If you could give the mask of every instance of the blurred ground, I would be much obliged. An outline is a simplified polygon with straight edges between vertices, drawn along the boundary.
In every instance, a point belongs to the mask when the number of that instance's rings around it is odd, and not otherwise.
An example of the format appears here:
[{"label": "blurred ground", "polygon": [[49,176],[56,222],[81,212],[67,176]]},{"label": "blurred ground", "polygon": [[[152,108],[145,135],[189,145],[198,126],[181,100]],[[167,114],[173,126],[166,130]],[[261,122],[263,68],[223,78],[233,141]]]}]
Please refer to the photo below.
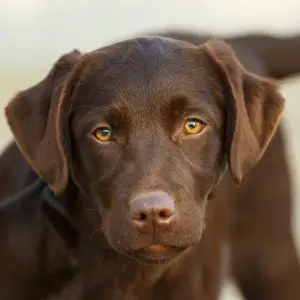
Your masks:
[{"label": "blurred ground", "polygon": [[[0,99],[0,149],[4,147],[11,137],[3,115],[3,108],[14,93],[35,83],[43,77],[59,55],[76,47],[82,50],[88,50],[131,35],[168,28],[183,28],[219,34],[232,34],[248,31],[265,32],[281,34],[300,32],[300,25],[299,21],[300,5],[299,0],[252,0],[249,4],[236,0],[219,1],[215,0],[153,0],[149,1],[131,0],[89,0],[88,2],[76,0],[66,0],[62,1],[54,0],[12,0],[8,1],[0,0]],[[300,185],[295,184],[300,181],[300,137],[298,131],[300,124],[300,105],[298,101],[300,94],[300,74],[299,77],[290,78],[283,82],[281,88],[287,100],[284,118],[284,125],[286,129],[288,146],[287,153],[289,157],[294,183],[294,201],[295,211],[293,226],[296,239],[300,250]],[[228,282],[220,300],[237,300],[241,299],[232,285]]]}]

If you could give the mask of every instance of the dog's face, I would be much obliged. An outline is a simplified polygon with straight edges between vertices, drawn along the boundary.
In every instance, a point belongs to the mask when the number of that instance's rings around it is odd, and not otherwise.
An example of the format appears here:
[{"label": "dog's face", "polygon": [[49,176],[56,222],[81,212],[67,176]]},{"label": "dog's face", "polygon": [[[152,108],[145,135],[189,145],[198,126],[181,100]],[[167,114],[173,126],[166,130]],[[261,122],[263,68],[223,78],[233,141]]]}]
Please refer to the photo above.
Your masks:
[{"label": "dog's face", "polygon": [[[177,249],[184,249],[199,242],[203,228],[206,198],[218,176],[222,157],[224,114],[218,94],[221,92],[211,79],[213,75],[206,70],[205,63],[197,65],[192,61],[197,58],[191,53],[186,53],[184,48],[175,48],[173,44],[154,40],[141,39],[121,46],[121,50],[104,55],[100,52],[92,55],[90,63],[93,69],[87,65],[87,71],[73,98],[73,111],[71,121],[74,176],[98,208],[102,218],[105,232],[112,246],[119,251],[138,254],[151,245],[166,245]],[[164,212],[173,216],[163,216]],[[116,65],[109,62],[117,61]]]},{"label": "dog's face", "polygon": [[[20,148],[38,174],[43,177],[57,194],[62,193],[70,181],[76,184],[81,192],[88,198],[99,214],[107,240],[115,251],[133,256],[144,262],[163,262],[199,242],[203,231],[207,198],[217,182],[223,170],[223,163],[226,157],[234,179],[240,182],[244,175],[261,157],[275,130],[283,107],[283,101],[271,82],[247,73],[237,61],[229,46],[221,42],[213,41],[198,47],[178,41],[153,37],[129,40],[84,55],[74,52],[62,58],[43,82],[17,96],[6,109],[7,117]],[[47,144],[51,151],[43,158],[22,135],[21,130],[26,130],[35,137],[41,148]],[[34,108],[27,112],[40,121],[43,128],[25,127],[24,118],[24,98]],[[43,110],[46,120],[42,120]]]}]

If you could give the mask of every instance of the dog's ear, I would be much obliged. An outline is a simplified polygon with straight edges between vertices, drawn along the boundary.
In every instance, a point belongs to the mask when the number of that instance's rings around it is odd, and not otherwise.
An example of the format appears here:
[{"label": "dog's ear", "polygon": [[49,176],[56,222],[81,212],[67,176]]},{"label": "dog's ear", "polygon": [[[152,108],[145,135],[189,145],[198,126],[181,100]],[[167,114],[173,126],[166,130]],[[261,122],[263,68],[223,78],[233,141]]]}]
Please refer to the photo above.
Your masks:
[{"label": "dog's ear", "polygon": [[64,55],[58,60],[45,78],[37,84],[17,94],[10,102],[5,109],[5,112],[8,123],[15,138],[16,143],[29,163],[38,175],[45,180],[56,195],[60,195],[65,189],[68,183],[69,177],[68,147],[69,137],[67,127],[68,119],[68,115],[71,105],[72,92],[80,72],[82,61],[80,52],[76,50]]},{"label": "dog's ear", "polygon": [[284,106],[284,100],[279,92],[275,82],[269,79],[257,76],[247,71],[238,60],[233,50],[229,45],[222,41],[216,40],[211,40],[200,46],[204,51],[213,70],[221,84],[227,113],[226,136],[225,142],[226,152],[231,173],[235,182],[240,183],[249,170],[260,160],[271,140],[276,130],[282,114]]}]

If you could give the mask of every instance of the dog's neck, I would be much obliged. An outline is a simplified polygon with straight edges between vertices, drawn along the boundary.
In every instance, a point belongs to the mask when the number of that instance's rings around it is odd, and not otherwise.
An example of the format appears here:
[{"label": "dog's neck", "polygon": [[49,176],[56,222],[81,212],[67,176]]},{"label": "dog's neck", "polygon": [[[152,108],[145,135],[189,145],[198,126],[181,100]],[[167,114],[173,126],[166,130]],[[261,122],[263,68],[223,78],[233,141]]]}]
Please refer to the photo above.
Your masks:
[{"label": "dog's neck", "polygon": [[[137,262],[130,258],[113,251],[103,250],[101,242],[96,240],[92,241],[81,238],[78,245],[80,254],[79,261],[79,273],[84,274],[89,274],[89,276],[82,276],[82,278],[88,278],[87,282],[82,282],[85,290],[96,291],[97,294],[106,299],[154,299],[157,292],[161,293],[161,289],[166,290],[170,290],[173,280],[180,272],[182,264],[185,264],[185,256],[177,260],[168,265],[167,264],[147,266]],[[200,281],[196,284],[201,285]],[[122,293],[120,295],[115,293]]]}]

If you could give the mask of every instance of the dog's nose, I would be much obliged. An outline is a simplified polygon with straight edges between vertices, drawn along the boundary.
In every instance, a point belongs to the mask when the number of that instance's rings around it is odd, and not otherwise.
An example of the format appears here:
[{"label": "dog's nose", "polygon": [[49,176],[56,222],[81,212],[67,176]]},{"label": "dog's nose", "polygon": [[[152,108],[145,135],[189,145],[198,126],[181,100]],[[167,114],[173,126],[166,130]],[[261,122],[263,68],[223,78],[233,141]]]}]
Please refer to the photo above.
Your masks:
[{"label": "dog's nose", "polygon": [[130,211],[132,219],[137,227],[141,228],[145,228],[150,225],[156,227],[165,227],[169,226],[174,218],[175,212],[175,203],[174,199],[164,192],[152,192],[150,193],[140,194],[130,201]]}]

